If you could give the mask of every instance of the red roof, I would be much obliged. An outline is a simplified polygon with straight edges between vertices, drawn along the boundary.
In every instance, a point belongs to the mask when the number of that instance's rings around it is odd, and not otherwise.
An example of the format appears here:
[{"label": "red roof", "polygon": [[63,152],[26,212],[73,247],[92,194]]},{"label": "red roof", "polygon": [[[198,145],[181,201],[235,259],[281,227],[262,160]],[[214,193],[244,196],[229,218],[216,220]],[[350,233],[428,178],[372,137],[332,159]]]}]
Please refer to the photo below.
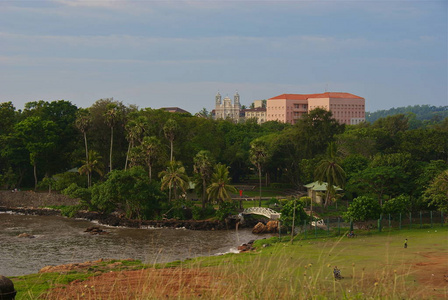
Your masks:
[{"label": "red roof", "polygon": [[363,98],[349,93],[335,92],[325,92],[327,93],[315,94],[284,94],[268,99],[271,100],[279,99],[294,100],[306,100],[310,98],[336,98],[361,99],[365,99]]}]

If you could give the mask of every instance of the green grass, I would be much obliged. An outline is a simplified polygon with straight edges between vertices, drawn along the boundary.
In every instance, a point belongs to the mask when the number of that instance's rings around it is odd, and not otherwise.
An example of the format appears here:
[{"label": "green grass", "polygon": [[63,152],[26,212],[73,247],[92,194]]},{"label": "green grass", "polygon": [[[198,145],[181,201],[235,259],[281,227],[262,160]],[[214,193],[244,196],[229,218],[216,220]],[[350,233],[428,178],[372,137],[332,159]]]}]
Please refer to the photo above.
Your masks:
[{"label": "green grass", "polygon": [[93,274],[75,273],[67,274],[62,275],[58,273],[54,273],[34,274],[23,276],[13,277],[9,278],[13,281],[16,292],[17,290],[16,300],[27,299],[36,299],[38,298],[51,288],[53,288],[60,285],[67,284],[75,280],[84,280],[94,275]]},{"label": "green grass", "polygon": [[[202,257],[156,265],[157,268],[174,267],[180,268],[205,269],[216,277],[216,285],[202,298],[207,299],[382,299],[435,299],[439,297],[448,297],[448,287],[435,289],[422,284],[418,281],[420,274],[416,271],[415,264],[431,262],[427,255],[435,257],[448,257],[448,226],[440,227],[435,228],[382,231],[357,231],[357,238],[350,239],[343,236],[323,236],[317,239],[310,235],[306,240],[303,234],[297,235],[292,244],[289,236],[276,237],[256,241],[257,251],[238,254],[229,254],[221,256]],[[11,278],[18,292],[17,299],[34,299],[45,294],[47,289],[76,280],[83,280],[107,269],[106,265],[112,262],[102,264],[83,273],[55,274],[35,274]],[[148,267],[137,261],[122,261],[122,268],[136,269]],[[335,265],[339,267],[344,278],[340,280],[333,280],[332,270]],[[406,237],[410,246],[405,250],[402,245]],[[178,299],[186,299],[180,295]]]},{"label": "green grass", "polygon": [[[105,272],[125,270],[130,270],[146,268],[149,266],[148,265],[142,264],[141,261],[135,260],[105,260],[85,269],[76,271],[58,272],[42,273],[26,275],[22,276],[10,277],[14,284],[17,294],[15,299],[18,300],[24,300],[22,299],[31,300],[41,298],[45,298],[45,294],[49,289],[66,285],[74,281],[83,281],[93,276],[99,275]],[[111,268],[110,265],[115,263],[119,263]]]},{"label": "green grass", "polygon": [[[416,283],[416,271],[412,268],[416,263],[427,261],[422,254],[430,252],[434,255],[448,255],[448,229],[444,227],[428,230],[418,229],[377,233],[371,232],[361,233],[355,240],[344,237],[333,237],[307,240],[298,238],[291,244],[289,236],[284,236],[280,241],[276,238],[257,241],[258,251],[254,253],[231,254],[220,257],[204,257],[182,263],[182,267],[200,268],[205,267],[214,267],[230,278],[240,278],[227,284],[235,291],[242,292],[242,299],[267,299],[271,297],[290,299],[405,299],[416,299],[431,298],[428,290]],[[342,272],[343,280],[334,281],[332,271],[334,266],[338,266]],[[409,249],[403,249],[403,242],[406,237],[409,241]],[[438,291],[447,297],[448,289]],[[270,244],[263,249],[262,244]]]}]

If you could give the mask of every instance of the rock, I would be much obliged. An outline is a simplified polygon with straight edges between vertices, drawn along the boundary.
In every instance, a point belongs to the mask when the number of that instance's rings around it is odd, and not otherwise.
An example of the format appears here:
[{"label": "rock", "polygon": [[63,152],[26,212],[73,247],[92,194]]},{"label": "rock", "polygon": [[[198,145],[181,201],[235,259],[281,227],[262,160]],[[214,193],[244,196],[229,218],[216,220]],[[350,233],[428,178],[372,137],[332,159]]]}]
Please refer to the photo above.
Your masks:
[{"label": "rock", "polygon": [[249,241],[246,245],[246,243],[239,246],[238,246],[237,250],[238,249],[240,253],[243,252],[245,252],[250,251],[256,249],[253,246],[254,240]]},{"label": "rock", "polygon": [[22,233],[17,236],[20,238],[34,238],[36,237],[27,233]]},{"label": "rock", "polygon": [[88,232],[93,235],[98,234],[107,234],[109,233],[103,230],[98,227],[92,226],[94,227],[90,227],[88,228],[83,232]]},{"label": "rock", "polygon": [[270,233],[274,233],[278,232],[278,221],[269,221],[266,225],[266,231],[264,232]]},{"label": "rock", "polygon": [[8,300],[11,299],[15,299],[16,291],[14,288],[14,285],[12,281],[8,278],[4,276],[0,275],[0,299]]},{"label": "rock", "polygon": [[253,234],[260,234],[265,232],[266,230],[266,225],[264,225],[264,224],[260,222],[256,224],[252,231]]}]

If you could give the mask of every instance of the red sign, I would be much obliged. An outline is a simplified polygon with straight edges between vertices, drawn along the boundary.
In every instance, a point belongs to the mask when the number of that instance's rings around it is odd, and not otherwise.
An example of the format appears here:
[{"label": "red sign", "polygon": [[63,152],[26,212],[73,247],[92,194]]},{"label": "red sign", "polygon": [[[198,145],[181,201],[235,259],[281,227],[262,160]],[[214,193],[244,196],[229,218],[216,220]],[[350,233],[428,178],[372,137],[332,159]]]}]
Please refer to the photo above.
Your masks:
[{"label": "red sign", "polygon": [[239,190],[240,197],[242,197],[243,191],[241,190]]}]

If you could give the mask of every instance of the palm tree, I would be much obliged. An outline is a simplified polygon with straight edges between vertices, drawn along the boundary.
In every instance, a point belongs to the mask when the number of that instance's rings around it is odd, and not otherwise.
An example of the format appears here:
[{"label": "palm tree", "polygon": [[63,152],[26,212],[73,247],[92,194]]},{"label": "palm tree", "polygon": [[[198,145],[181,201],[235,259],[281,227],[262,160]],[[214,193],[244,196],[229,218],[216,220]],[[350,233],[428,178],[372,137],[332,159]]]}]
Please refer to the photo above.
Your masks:
[{"label": "palm tree", "polygon": [[149,137],[145,136],[140,147],[142,148],[143,154],[144,159],[148,168],[148,173],[150,182],[152,179],[152,166],[154,162],[154,160],[157,156],[159,153],[161,145],[160,140],[155,136],[153,136]]},{"label": "palm tree", "polygon": [[220,163],[215,166],[214,172],[211,178],[211,185],[207,188],[207,192],[209,196],[209,199],[215,200],[220,204],[226,200],[231,200],[230,193],[237,193],[236,188],[230,184],[230,179],[229,174],[228,167]]},{"label": "palm tree", "polygon": [[251,147],[249,151],[250,159],[250,160],[256,167],[258,171],[259,179],[259,207],[261,207],[261,197],[262,183],[261,178],[262,168],[268,159],[267,146],[265,142],[259,139],[255,139],[251,144]]},{"label": "palm tree", "polygon": [[343,187],[345,183],[345,178],[346,174],[340,164],[340,160],[337,156],[337,148],[335,143],[331,142],[328,146],[327,151],[327,157],[320,161],[314,172],[315,179],[316,179],[321,183],[326,181],[327,185],[326,197],[324,206],[325,208],[330,204],[332,196],[336,194],[335,186]]},{"label": "palm tree", "polygon": [[141,137],[144,131],[145,123],[146,123],[144,117],[140,117],[135,120],[132,120],[127,123],[125,127],[127,133],[126,137],[129,142],[128,149],[126,157],[125,166],[125,170],[127,170],[127,167],[129,158],[130,150],[135,146],[135,142],[137,141],[142,142],[142,141]]},{"label": "palm tree", "polygon": [[194,159],[194,172],[198,174],[201,178],[202,182],[202,209],[206,209],[205,208],[207,197],[207,183],[210,179],[213,169],[213,161],[211,157],[210,151],[204,150],[198,152]]},{"label": "palm tree", "polygon": [[179,127],[177,122],[173,119],[169,119],[165,124],[163,128],[165,136],[170,142],[170,162],[174,161],[173,160],[173,143],[177,133]]},{"label": "palm tree", "polygon": [[102,157],[98,155],[98,153],[92,150],[89,150],[88,156],[88,160],[84,161],[84,165],[81,166],[78,170],[78,171],[81,175],[83,174],[87,175],[88,179],[88,187],[90,187],[92,183],[91,177],[93,172],[97,173],[101,176],[103,176],[103,165],[101,162]]},{"label": "palm tree", "polygon": [[[89,160],[88,149],[87,139],[87,135],[86,134],[91,125],[91,117],[88,109],[79,109],[76,116],[75,125],[81,132],[83,134],[85,147],[86,162],[90,161]],[[92,185],[91,184],[90,180],[90,176],[87,176],[88,180],[88,186]]]},{"label": "palm tree", "polygon": [[161,177],[162,184],[161,185],[161,190],[169,189],[169,199],[171,202],[171,190],[174,190],[174,198],[177,199],[177,190],[179,189],[185,193],[188,187],[189,179],[187,175],[184,167],[183,167],[181,162],[175,161],[171,161],[166,170],[159,173],[159,177]]},{"label": "palm tree", "polygon": [[111,128],[110,145],[109,169],[109,173],[113,170],[112,165],[113,167],[112,160],[113,140],[114,133],[114,129],[115,125],[120,118],[121,116],[120,109],[118,105],[114,103],[111,103],[107,105],[107,110],[105,114],[106,121],[107,125]]}]

